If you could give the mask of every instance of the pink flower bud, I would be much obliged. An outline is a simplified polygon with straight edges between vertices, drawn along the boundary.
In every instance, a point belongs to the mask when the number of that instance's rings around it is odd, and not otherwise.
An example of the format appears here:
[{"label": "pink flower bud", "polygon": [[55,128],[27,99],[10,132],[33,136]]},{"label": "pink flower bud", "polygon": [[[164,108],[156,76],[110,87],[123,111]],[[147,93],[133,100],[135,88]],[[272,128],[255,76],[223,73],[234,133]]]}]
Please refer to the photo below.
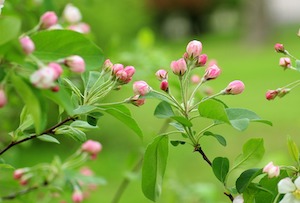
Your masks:
[{"label": "pink flower bud", "polygon": [[45,67],[42,68],[36,71],[30,76],[30,80],[32,84],[38,88],[45,89],[51,88],[51,87],[55,86],[54,81],[56,80],[55,75],[56,77],[56,74],[53,68]]},{"label": "pink flower bud", "polygon": [[13,174],[13,178],[16,180],[19,180],[28,170],[24,168],[19,168],[21,169],[16,169]]},{"label": "pink flower bud", "polygon": [[72,201],[75,203],[81,203],[83,200],[84,199],[83,194],[80,190],[75,190],[72,195]]},{"label": "pink flower bud", "polygon": [[121,64],[115,64],[114,66],[113,64],[112,70],[112,74],[115,75],[116,75],[117,72],[124,69],[124,66]]},{"label": "pink flower bud", "polygon": [[64,64],[69,67],[72,72],[79,73],[83,73],[85,70],[85,62],[83,58],[77,55],[74,55],[70,56],[66,58],[65,57]]},{"label": "pink flower bud", "polygon": [[275,99],[279,92],[276,90],[269,90],[267,91],[265,96],[267,100],[271,100]]},{"label": "pink flower bud", "polygon": [[168,72],[166,70],[162,69],[161,69],[159,70],[158,70],[155,74],[158,80],[161,81],[163,80],[167,80],[168,76]]},{"label": "pink flower bud", "polygon": [[88,167],[84,167],[80,169],[80,173],[85,176],[93,176],[94,174],[94,172]]},{"label": "pink flower bud", "polygon": [[192,75],[191,80],[192,83],[196,84],[200,83],[201,79],[198,75]]},{"label": "pink flower bud", "polygon": [[169,85],[167,80],[163,80],[160,85],[160,89],[166,92],[168,92],[169,88]]},{"label": "pink flower bud", "polygon": [[171,65],[171,68],[174,74],[179,76],[183,76],[185,73],[187,69],[187,65],[185,60],[182,58],[176,61],[172,61],[170,67]]},{"label": "pink flower bud", "polygon": [[204,76],[203,76],[205,80],[209,80],[217,78],[220,74],[221,72],[221,68],[220,70],[218,66],[214,64],[215,65],[210,66],[207,68],[206,69]]},{"label": "pink flower bud", "polygon": [[63,71],[62,67],[57,63],[52,62],[48,64],[48,67],[52,69],[53,69],[55,75],[54,76],[55,80],[59,78]]},{"label": "pink flower bud", "polygon": [[113,67],[113,63],[109,60],[111,59],[106,59],[104,62],[102,69],[106,72],[111,72]]},{"label": "pink flower bud", "polygon": [[197,64],[195,65],[202,67],[200,66],[204,66],[206,63],[208,58],[206,54],[201,54],[198,58]]},{"label": "pink flower bud", "polygon": [[263,168],[263,172],[266,173],[267,173],[269,178],[278,177],[280,173],[280,169],[279,166],[276,166],[272,163],[274,162],[270,162]]},{"label": "pink flower bud", "polygon": [[56,12],[49,11],[45,13],[41,16],[40,21],[40,28],[42,29],[46,29],[56,24],[57,24],[58,18],[56,14],[54,13]]},{"label": "pink flower bud", "polygon": [[82,151],[87,152],[90,154],[91,154],[91,158],[94,159],[96,158],[98,153],[102,150],[102,146],[99,142],[91,140],[87,140],[86,142],[82,144],[81,149]]},{"label": "pink flower bud", "polygon": [[127,74],[127,76],[131,78],[134,74],[135,72],[135,68],[132,66],[126,66],[124,69],[124,70]]},{"label": "pink flower bud", "polygon": [[128,78],[128,76],[124,69],[123,70],[119,70],[116,74],[116,78],[119,80],[117,81],[123,84],[125,84]]},{"label": "pink flower bud", "polygon": [[283,44],[276,43],[274,46],[275,51],[279,53],[285,53],[285,49]]},{"label": "pink flower bud", "polygon": [[288,69],[287,68],[291,67],[291,59],[287,57],[281,57],[279,61],[279,65],[283,67],[284,69]]},{"label": "pink flower bud", "polygon": [[82,23],[84,22],[76,24],[75,24],[68,26],[68,29],[74,31],[84,34],[86,34],[90,32],[90,26],[86,23]]},{"label": "pink flower bud", "polygon": [[213,59],[209,61],[208,66],[208,67],[213,65],[217,65],[217,60]]},{"label": "pink flower bud", "polygon": [[80,22],[82,18],[80,10],[76,7],[74,6],[70,3],[66,5],[63,12],[63,17],[68,23],[73,24]]},{"label": "pink flower bud", "polygon": [[145,103],[145,99],[144,98],[140,98],[139,99],[140,95],[136,95],[130,98],[130,103],[131,103],[136,106],[138,107],[143,105]]},{"label": "pink flower bud", "polygon": [[51,87],[51,91],[54,92],[58,92],[60,89],[61,88],[57,85],[53,87]]},{"label": "pink flower bud", "polygon": [[31,39],[29,38],[31,37],[25,36],[21,38],[20,37],[19,41],[23,50],[24,53],[28,55],[32,53],[35,49],[35,45]]},{"label": "pink flower bud", "polygon": [[133,90],[135,95],[141,95],[143,96],[150,92],[150,88],[148,84],[144,81],[137,81],[135,82],[134,82],[133,86]]},{"label": "pink flower bud", "polygon": [[234,80],[236,81],[233,81],[230,83],[228,85],[225,89],[225,93],[227,94],[231,94],[235,95],[239,94],[243,92],[245,88],[245,86],[243,82],[239,80]]},{"label": "pink flower bud", "polygon": [[202,43],[200,41],[194,40],[190,42],[189,42],[186,48],[186,52],[187,52],[189,57],[194,58],[199,56],[202,50]]},{"label": "pink flower bud", "polygon": [[4,107],[7,103],[7,99],[4,89],[1,88],[0,91],[0,108]]}]

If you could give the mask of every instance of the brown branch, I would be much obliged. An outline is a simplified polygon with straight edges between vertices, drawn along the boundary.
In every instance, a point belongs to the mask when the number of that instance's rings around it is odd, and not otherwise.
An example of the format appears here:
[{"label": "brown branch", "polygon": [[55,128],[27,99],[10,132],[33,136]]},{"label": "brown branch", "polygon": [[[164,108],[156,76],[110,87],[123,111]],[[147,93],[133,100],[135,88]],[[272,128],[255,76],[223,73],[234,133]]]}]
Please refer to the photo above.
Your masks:
[{"label": "brown branch", "polygon": [[[208,157],[207,157],[205,153],[202,149],[200,145],[198,144],[199,145],[195,146],[194,150],[196,153],[196,151],[200,153],[205,161],[211,166],[209,167],[212,167],[212,163]],[[226,195],[231,201],[232,203],[234,199],[232,195],[232,194],[225,192],[224,191],[224,195]]]},{"label": "brown branch", "polygon": [[9,149],[14,146],[29,140],[36,138],[41,135],[46,134],[54,134],[54,130],[58,127],[59,127],[64,124],[71,120],[74,121],[78,118],[75,117],[67,117],[67,118],[46,130],[40,134],[38,136],[37,134],[33,135],[30,136],[25,138],[18,141],[13,141],[7,146],[2,150],[0,152],[0,157],[3,154]]}]

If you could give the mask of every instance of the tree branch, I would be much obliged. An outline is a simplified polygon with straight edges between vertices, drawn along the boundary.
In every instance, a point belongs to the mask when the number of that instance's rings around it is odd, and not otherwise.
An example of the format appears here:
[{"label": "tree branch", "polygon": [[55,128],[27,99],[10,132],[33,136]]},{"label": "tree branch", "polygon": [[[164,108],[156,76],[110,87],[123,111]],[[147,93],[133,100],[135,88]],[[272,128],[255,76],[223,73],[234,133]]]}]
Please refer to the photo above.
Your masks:
[{"label": "tree branch", "polygon": [[59,127],[64,124],[72,120],[73,121],[74,121],[78,118],[76,117],[67,117],[67,118],[46,130],[40,134],[38,136],[37,134],[33,135],[30,136],[25,138],[18,141],[13,141],[7,146],[2,150],[0,152],[0,157],[3,154],[9,149],[14,146],[29,140],[36,138],[41,135],[46,134],[54,134],[54,130],[58,127]]}]

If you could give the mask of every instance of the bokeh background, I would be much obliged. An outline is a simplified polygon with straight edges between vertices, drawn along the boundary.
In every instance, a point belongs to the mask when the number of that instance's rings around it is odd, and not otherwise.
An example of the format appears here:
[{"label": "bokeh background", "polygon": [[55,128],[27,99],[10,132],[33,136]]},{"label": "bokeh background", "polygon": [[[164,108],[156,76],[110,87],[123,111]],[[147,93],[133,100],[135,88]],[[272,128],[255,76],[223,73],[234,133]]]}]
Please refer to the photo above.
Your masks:
[{"label": "bokeh background", "polygon": [[[239,132],[228,126],[214,127],[213,132],[223,135],[227,140],[227,147],[220,146],[215,140],[208,138],[202,140],[202,148],[212,160],[215,156],[228,156],[231,162],[242,150],[242,146],[249,138],[264,137],[266,154],[262,162],[252,167],[261,167],[271,161],[278,165],[289,165],[294,163],[289,157],[286,142],[288,135],[300,144],[300,107],[300,89],[295,89],[284,98],[271,101],[265,100],[265,94],[268,89],[276,89],[300,78],[297,72],[289,70],[284,71],[278,64],[280,56],[273,49],[275,43],[283,43],[292,54],[299,57],[299,39],[298,34],[300,18],[300,2],[296,0],[132,0],[80,0],[75,1],[55,0],[11,0],[11,4],[16,10],[15,14],[23,18],[23,29],[27,30],[37,23],[39,16],[47,10],[53,10],[60,14],[67,3],[71,3],[80,8],[84,21],[90,24],[92,32],[89,36],[104,52],[106,58],[110,58],[113,63],[121,63],[134,66],[137,71],[132,81],[145,80],[154,88],[159,89],[159,83],[156,79],[154,73],[161,68],[169,69],[170,62],[181,57],[188,42],[194,39],[200,40],[203,44],[203,53],[208,54],[209,60],[217,60],[218,65],[222,70],[221,76],[208,84],[216,92],[226,87],[229,82],[238,79],[243,81],[246,86],[245,93],[237,96],[224,96],[220,97],[229,107],[243,107],[254,111],[263,118],[273,122],[273,127],[253,122],[245,132]],[[162,126],[163,121],[154,117],[153,113],[158,101],[149,99],[142,107],[128,106],[144,133],[143,141],[124,125],[108,115],[98,121],[99,129],[90,133],[87,138],[99,140],[104,148],[96,162],[91,162],[90,166],[96,174],[106,179],[107,184],[98,188],[85,202],[111,202],[124,177],[129,177],[131,181],[119,203],[146,203],[151,202],[142,195],[140,174],[130,172],[142,155],[146,147]],[[160,203],[221,203],[230,201],[222,194],[223,189],[208,166],[189,144],[176,147],[170,146],[169,158]],[[5,159],[17,167],[31,166],[41,162],[50,162],[57,153],[62,159],[66,157],[80,145],[71,139],[61,138],[61,145],[45,143],[34,141],[17,146],[5,155]],[[18,97],[12,97],[8,107],[0,110],[1,120],[0,141],[4,143],[9,139],[8,134],[17,125],[18,111],[21,107]],[[107,97],[107,101],[120,101],[132,95],[132,86],[128,85]],[[13,172],[0,172],[0,179],[5,180],[5,176]],[[205,127],[205,121],[193,124],[200,128]],[[16,187],[10,181],[1,187]],[[199,69],[198,73],[203,75],[203,70]],[[170,71],[170,78],[175,78]],[[20,199],[13,202],[22,202]],[[238,175],[240,171],[233,175]]]}]

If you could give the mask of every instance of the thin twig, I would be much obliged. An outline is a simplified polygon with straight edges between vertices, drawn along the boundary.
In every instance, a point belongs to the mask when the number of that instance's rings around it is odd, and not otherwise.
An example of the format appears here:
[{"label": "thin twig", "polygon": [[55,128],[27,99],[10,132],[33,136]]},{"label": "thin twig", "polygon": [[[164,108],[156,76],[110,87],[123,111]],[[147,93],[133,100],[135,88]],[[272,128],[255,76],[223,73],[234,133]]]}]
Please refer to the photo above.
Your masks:
[{"label": "thin twig", "polygon": [[76,118],[72,117],[67,117],[67,118],[48,129],[41,133],[42,134],[36,135],[38,134],[32,135],[30,136],[25,138],[18,141],[13,141],[7,146],[2,150],[0,152],[0,156],[4,153],[9,149],[14,146],[29,140],[36,138],[41,135],[46,134],[53,134],[55,129],[60,126],[64,124],[69,121],[73,120],[74,121],[78,118],[74,117]]}]

